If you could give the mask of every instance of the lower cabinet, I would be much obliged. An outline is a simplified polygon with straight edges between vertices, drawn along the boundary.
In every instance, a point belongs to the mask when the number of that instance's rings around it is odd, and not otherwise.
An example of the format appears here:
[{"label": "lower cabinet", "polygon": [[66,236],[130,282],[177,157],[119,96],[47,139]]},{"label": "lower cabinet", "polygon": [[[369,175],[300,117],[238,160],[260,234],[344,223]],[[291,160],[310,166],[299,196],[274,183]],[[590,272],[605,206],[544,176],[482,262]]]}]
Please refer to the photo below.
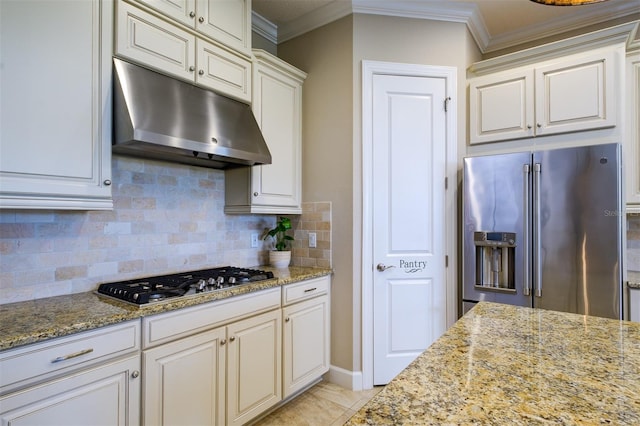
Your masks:
[{"label": "lower cabinet", "polygon": [[149,425],[224,425],[225,421],[225,373],[226,339],[224,326],[222,327],[157,347],[143,352],[144,378],[143,406],[144,410],[144,424]]},{"label": "lower cabinet", "polygon": [[305,388],[329,370],[330,360],[330,306],[329,301],[330,277],[324,277],[285,286],[283,296],[283,397],[285,398]]},{"label": "lower cabinet", "polygon": [[0,425],[36,425],[40,426],[67,425],[140,425],[140,321],[131,321],[115,325],[5,351],[0,354]]},{"label": "lower cabinet", "polygon": [[140,383],[139,375],[140,357],[136,354],[135,356],[92,369],[80,372],[14,393],[0,398],[0,425],[36,425],[40,426],[55,425],[139,425]]},{"label": "lower cabinet", "polygon": [[240,425],[245,423],[274,405],[282,399],[281,370],[281,309],[231,324],[227,328],[228,343],[227,352],[227,425]]},{"label": "lower cabinet", "polygon": [[640,289],[629,289],[629,321],[640,322]]},{"label": "lower cabinet", "polygon": [[[281,367],[281,309],[277,308],[251,316],[249,306],[260,307],[268,306],[273,296],[266,294],[257,298],[247,297],[244,301],[248,317],[230,322],[218,327],[151,348],[143,351],[143,424],[151,426],[165,425],[243,425],[282,400]],[[187,310],[185,317],[171,315],[169,323],[166,319],[150,320],[149,329],[160,326],[175,331],[189,325],[183,321],[190,318]],[[214,301],[210,310],[201,308],[192,312],[202,318],[216,316],[226,305],[217,306]],[[214,319],[211,325],[222,322]],[[233,304],[242,311],[242,305]],[[279,288],[276,294],[279,303]]]}]

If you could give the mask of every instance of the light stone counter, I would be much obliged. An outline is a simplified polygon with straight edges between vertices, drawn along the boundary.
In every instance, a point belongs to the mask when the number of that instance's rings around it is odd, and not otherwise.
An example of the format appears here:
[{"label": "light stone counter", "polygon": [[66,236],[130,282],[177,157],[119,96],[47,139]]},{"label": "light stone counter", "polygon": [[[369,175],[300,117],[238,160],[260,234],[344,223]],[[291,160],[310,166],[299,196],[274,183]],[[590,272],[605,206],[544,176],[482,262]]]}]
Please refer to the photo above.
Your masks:
[{"label": "light stone counter", "polygon": [[627,284],[629,288],[638,289],[640,289],[640,272],[634,271],[627,271],[627,273],[628,279]]},{"label": "light stone counter", "polygon": [[331,269],[317,268],[293,267],[281,269],[259,266],[259,269],[273,271],[276,278],[238,286],[223,290],[176,298],[170,301],[144,305],[139,307],[98,295],[91,292],[46,298],[23,302],[0,305],[0,351],[96,328],[138,318],[222,299],[331,274]]},{"label": "light stone counter", "polygon": [[636,323],[485,302],[481,302],[462,318],[350,419],[346,425],[585,425],[640,425],[640,324]]}]

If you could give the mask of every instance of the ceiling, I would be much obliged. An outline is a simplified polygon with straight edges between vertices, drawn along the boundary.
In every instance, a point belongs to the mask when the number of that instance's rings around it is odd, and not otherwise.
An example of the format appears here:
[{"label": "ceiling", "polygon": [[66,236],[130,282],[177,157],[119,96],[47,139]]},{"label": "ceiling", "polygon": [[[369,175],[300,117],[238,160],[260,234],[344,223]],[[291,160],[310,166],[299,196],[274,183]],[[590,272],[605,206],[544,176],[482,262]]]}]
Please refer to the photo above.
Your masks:
[{"label": "ceiling", "polygon": [[255,29],[257,20],[262,20],[263,36],[277,43],[284,41],[352,13],[363,13],[422,18],[466,23],[472,35],[483,52],[489,52],[505,48],[612,20],[621,19],[640,19],[640,0],[614,0],[582,6],[565,7],[547,6],[526,0],[325,0],[252,0]]}]

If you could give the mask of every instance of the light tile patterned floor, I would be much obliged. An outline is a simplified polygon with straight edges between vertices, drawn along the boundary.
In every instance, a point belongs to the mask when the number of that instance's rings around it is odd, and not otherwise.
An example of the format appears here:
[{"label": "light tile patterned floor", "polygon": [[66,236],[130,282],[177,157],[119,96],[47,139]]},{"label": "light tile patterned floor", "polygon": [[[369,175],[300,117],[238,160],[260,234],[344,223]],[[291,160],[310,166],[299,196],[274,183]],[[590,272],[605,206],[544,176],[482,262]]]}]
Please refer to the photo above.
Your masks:
[{"label": "light tile patterned floor", "polygon": [[355,392],[327,382],[322,381],[310,389],[254,424],[256,426],[341,426],[359,409],[384,387],[379,386],[373,389]]}]

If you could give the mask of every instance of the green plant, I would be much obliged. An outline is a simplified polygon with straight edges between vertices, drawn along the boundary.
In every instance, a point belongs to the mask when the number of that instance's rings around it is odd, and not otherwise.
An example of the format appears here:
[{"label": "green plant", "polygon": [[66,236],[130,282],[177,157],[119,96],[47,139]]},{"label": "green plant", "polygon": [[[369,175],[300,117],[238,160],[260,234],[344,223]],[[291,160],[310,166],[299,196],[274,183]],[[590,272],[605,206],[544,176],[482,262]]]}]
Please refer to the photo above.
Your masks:
[{"label": "green plant", "polygon": [[291,221],[289,218],[284,217],[280,217],[276,224],[276,227],[268,231],[265,235],[263,239],[265,239],[270,236],[274,238],[275,242],[274,246],[277,251],[286,251],[290,240],[291,241],[295,239],[287,234],[286,236],[286,231],[292,228]]}]

